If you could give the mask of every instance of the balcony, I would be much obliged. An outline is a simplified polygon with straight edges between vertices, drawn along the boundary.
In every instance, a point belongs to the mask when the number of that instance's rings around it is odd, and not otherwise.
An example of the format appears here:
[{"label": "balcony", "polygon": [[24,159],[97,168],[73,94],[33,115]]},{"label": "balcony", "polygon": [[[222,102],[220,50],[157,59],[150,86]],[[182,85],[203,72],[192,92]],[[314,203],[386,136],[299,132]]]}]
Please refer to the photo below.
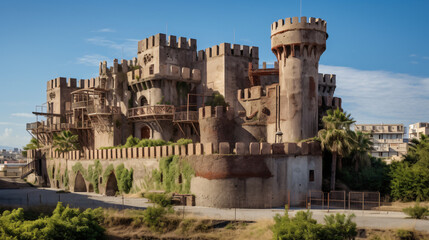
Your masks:
[{"label": "balcony", "polygon": [[[91,122],[89,121],[85,121],[83,122],[79,122],[74,124],[72,123],[68,123],[48,124],[43,124],[39,122],[39,123],[37,127],[31,124],[36,124],[34,123],[27,124],[27,129],[28,130],[30,130],[34,133],[39,133],[58,132],[73,129],[91,129]],[[32,129],[28,129],[30,127]]]},{"label": "balcony", "polygon": [[88,115],[95,115],[97,114],[102,115],[119,114],[120,112],[120,108],[118,107],[114,107],[103,105],[98,106],[92,105],[91,105],[87,107],[87,111]]},{"label": "balcony", "polygon": [[143,106],[129,109],[128,112],[128,118],[135,121],[149,121],[156,120],[154,121],[161,120],[171,120],[173,119],[174,111],[174,106],[172,105],[156,105],[154,106]]},{"label": "balcony", "polygon": [[91,100],[92,101],[85,101],[73,102],[72,105],[72,109],[82,108],[86,108],[86,107],[94,104],[95,103]]}]

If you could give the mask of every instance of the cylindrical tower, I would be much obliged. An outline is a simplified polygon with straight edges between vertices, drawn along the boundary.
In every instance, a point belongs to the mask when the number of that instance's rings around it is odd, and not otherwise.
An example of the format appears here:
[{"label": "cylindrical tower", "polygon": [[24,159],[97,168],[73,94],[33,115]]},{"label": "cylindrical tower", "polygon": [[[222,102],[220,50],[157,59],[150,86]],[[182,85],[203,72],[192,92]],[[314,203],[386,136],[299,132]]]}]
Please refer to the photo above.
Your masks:
[{"label": "cylindrical tower", "polygon": [[313,137],[317,134],[318,126],[318,65],[319,59],[326,48],[326,40],[328,36],[326,32],[326,22],[320,19],[310,18],[308,22],[306,17],[302,17],[300,22],[298,17],[281,19],[271,25],[271,47],[279,62],[279,100],[277,101],[278,107],[278,122],[276,132],[282,132],[282,142],[292,142]]}]

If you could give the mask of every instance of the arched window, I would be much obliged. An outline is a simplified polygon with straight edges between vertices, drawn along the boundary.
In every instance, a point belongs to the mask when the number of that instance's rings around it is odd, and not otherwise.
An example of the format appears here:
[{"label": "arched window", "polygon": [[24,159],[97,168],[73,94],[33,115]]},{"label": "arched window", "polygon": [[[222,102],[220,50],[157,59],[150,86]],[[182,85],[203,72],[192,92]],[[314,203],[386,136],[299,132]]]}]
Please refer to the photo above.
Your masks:
[{"label": "arched window", "polygon": [[140,99],[140,106],[144,106],[148,105],[148,101],[147,100],[143,95]]}]

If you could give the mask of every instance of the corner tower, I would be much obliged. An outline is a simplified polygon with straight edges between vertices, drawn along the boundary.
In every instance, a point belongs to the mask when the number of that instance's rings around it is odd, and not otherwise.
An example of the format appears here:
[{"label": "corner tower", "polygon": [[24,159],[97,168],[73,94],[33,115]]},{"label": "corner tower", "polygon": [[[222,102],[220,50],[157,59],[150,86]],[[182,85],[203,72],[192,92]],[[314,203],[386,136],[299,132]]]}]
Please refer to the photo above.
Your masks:
[{"label": "corner tower", "polygon": [[277,127],[276,132],[283,132],[282,142],[293,142],[308,138],[313,137],[317,134],[318,126],[318,63],[320,57],[326,49],[326,40],[328,36],[326,32],[326,23],[324,20],[312,18],[300,17],[302,18],[295,17],[278,20],[271,25],[271,47],[279,62],[279,88],[280,96],[277,101],[278,111]]}]

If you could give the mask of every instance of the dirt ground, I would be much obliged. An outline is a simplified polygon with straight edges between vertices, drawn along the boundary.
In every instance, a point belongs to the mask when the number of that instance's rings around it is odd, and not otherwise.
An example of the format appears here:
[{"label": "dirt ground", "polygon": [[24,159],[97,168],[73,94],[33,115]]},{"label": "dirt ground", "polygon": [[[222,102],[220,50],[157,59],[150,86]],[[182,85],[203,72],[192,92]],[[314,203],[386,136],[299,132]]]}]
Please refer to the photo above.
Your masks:
[{"label": "dirt ground", "polygon": [[[387,203],[389,204],[383,205],[380,208],[381,211],[393,211],[402,212],[403,209],[408,207],[412,207],[415,206],[416,202],[402,202],[396,201],[398,202]],[[420,206],[424,206],[429,207],[429,202],[419,202]]]}]

